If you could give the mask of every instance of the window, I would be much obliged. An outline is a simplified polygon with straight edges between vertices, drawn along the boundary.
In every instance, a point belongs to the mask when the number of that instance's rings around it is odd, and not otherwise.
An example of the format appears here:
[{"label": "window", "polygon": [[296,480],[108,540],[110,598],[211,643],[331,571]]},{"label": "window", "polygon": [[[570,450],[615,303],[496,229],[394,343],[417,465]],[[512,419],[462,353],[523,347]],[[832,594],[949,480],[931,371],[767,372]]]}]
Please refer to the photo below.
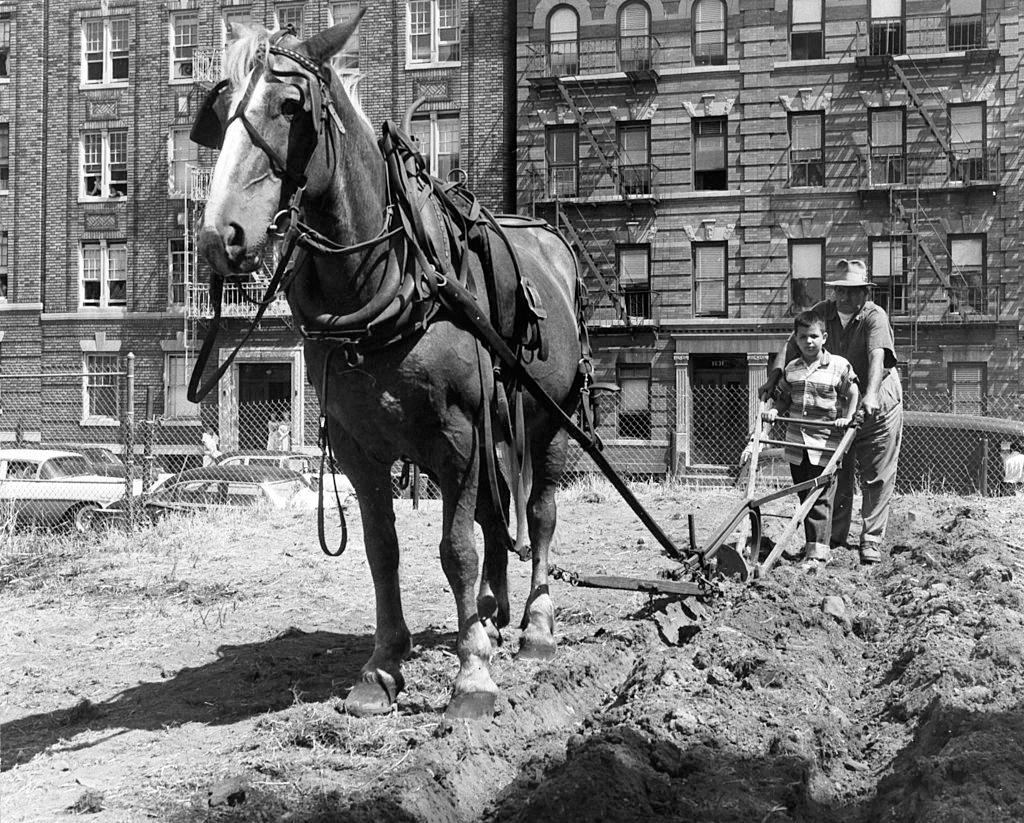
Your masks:
[{"label": "window", "polygon": [[693,295],[694,315],[699,317],[710,316],[727,316],[727,293],[726,288],[727,280],[726,243],[693,243]]},{"label": "window", "polygon": [[426,64],[456,62],[460,60],[459,0],[410,0],[408,7],[408,48],[409,62]]},{"label": "window", "polygon": [[94,241],[81,243],[80,256],[81,307],[102,307],[123,306],[127,304],[126,294],[127,274],[127,245],[123,242]]},{"label": "window", "polygon": [[616,250],[618,280],[625,304],[625,312],[629,317],[651,318],[650,266],[650,246],[646,245],[619,245]]},{"label": "window", "polygon": [[949,8],[948,33],[948,43],[947,48],[951,51],[963,51],[979,48],[983,48],[986,44],[983,10],[983,0],[950,0]]},{"label": "window", "polygon": [[987,284],[985,235],[949,235],[950,281],[953,293],[954,309],[958,311],[966,309],[983,314],[994,314],[999,310],[989,298]]},{"label": "window", "polygon": [[708,117],[693,119],[694,159],[694,190],[723,190],[727,188],[727,154],[726,149],[727,121],[725,117]]},{"label": "window", "polygon": [[650,194],[652,190],[652,170],[650,160],[650,125],[646,123],[627,123],[618,125],[619,173],[619,183],[620,193],[624,195],[643,195]]},{"label": "window", "polygon": [[[360,38],[359,27],[357,26],[349,40],[343,48],[332,60],[332,64],[337,72],[341,74],[357,70],[359,66]],[[343,2],[331,2],[330,7],[330,13],[332,25],[337,24],[354,16],[360,7],[360,2],[356,0],[347,0]]]},{"label": "window", "polygon": [[950,391],[951,407],[952,412],[956,414],[985,414],[985,401],[987,393],[987,367],[986,363],[949,362],[948,367],[948,382]]},{"label": "window", "polygon": [[85,354],[83,366],[83,409],[85,418],[96,422],[103,421],[118,422],[120,415],[120,357],[115,354]]},{"label": "window", "polygon": [[180,420],[198,419],[200,415],[200,405],[187,400],[187,389],[190,373],[188,359],[184,353],[167,353],[165,360],[165,382],[164,415],[169,418]]},{"label": "window", "polygon": [[650,401],[650,366],[641,364],[619,364],[617,368],[617,381],[620,388],[620,400],[617,427],[617,436],[626,438],[650,439],[652,431]]},{"label": "window", "polygon": [[548,18],[548,41],[549,61],[551,74],[557,76],[577,75],[579,72],[578,18],[575,10],[565,5],[555,9]]},{"label": "window", "polygon": [[189,139],[189,128],[175,128],[170,131],[169,140],[169,195],[174,196],[183,196],[189,194],[188,188],[189,182],[189,166],[198,167],[198,146]]},{"label": "window", "polygon": [[91,131],[83,132],[81,140],[81,188],[78,196],[84,199],[117,198],[127,197],[128,191],[127,156],[127,130],[113,130],[109,131]]},{"label": "window", "polygon": [[9,191],[10,170],[10,128],[9,123],[0,123],[0,192],[5,192]]},{"label": "window", "polygon": [[791,0],[791,30],[790,34],[791,60],[801,60],[822,59],[824,55],[823,0]]},{"label": "window", "polygon": [[277,28],[282,29],[291,26],[299,38],[305,37],[304,28],[304,3],[290,3],[282,4],[277,7]]},{"label": "window", "polygon": [[547,129],[546,138],[546,158],[548,175],[547,184],[547,194],[552,197],[576,197],[578,189],[578,133],[576,128],[555,127]]},{"label": "window", "polygon": [[869,51],[871,55],[900,54],[905,53],[904,23],[903,18],[903,0],[870,0]]},{"label": "window", "polygon": [[796,312],[809,308],[823,299],[824,291],[823,283],[824,279],[825,240],[790,240],[789,245],[789,252],[791,272],[791,302]]},{"label": "window", "polygon": [[905,135],[905,108],[873,108],[869,110],[870,185],[890,185],[906,183]]},{"label": "window", "polygon": [[195,53],[198,40],[198,15],[194,12],[175,12],[170,15],[170,80],[175,81],[180,80],[191,81],[194,76],[193,58]]},{"label": "window", "polygon": [[869,240],[870,253],[871,279],[877,285],[871,298],[891,315],[904,316],[909,314],[909,302],[908,279],[910,244],[909,238],[900,235]]},{"label": "window", "polygon": [[620,69],[625,72],[645,71],[652,69],[652,46],[650,34],[650,17],[648,9],[642,2],[631,2],[622,7],[619,18],[619,57]]},{"label": "window", "polygon": [[191,257],[188,251],[184,236],[172,237],[169,241],[168,253],[169,273],[169,286],[168,293],[169,303],[173,305],[185,305],[187,287],[191,265]]},{"label": "window", "polygon": [[693,7],[693,39],[692,46],[695,65],[721,65],[726,63],[726,18],[727,12],[724,0],[698,0]]},{"label": "window", "polygon": [[9,277],[10,273],[9,258],[9,235],[7,231],[0,231],[0,304],[8,303],[10,296],[10,282]]},{"label": "window", "polygon": [[952,154],[950,176],[952,180],[966,183],[987,179],[986,156],[985,150],[986,142],[986,107],[984,103],[977,104],[957,104],[949,106],[949,136],[950,150]]},{"label": "window", "polygon": [[808,186],[825,186],[824,141],[823,133],[824,127],[824,112],[814,112],[806,114],[789,114],[790,146],[790,187]]},{"label": "window", "polygon": [[83,60],[82,79],[83,84],[105,84],[127,81],[129,62],[129,22],[127,18],[94,18],[83,22],[82,37]]},{"label": "window", "polygon": [[411,124],[411,136],[417,145],[421,154],[426,162],[430,173],[443,180],[447,179],[450,172],[459,167],[459,153],[460,145],[458,116],[448,116],[432,114],[430,116],[414,118]]},{"label": "window", "polygon": [[234,27],[239,26],[244,28],[253,25],[252,11],[245,7],[244,9],[224,9],[222,18],[223,22],[223,45],[226,47],[236,40],[239,36]]},{"label": "window", "polygon": [[11,22],[8,14],[0,13],[0,79],[9,78],[11,66],[10,63],[11,39]]}]

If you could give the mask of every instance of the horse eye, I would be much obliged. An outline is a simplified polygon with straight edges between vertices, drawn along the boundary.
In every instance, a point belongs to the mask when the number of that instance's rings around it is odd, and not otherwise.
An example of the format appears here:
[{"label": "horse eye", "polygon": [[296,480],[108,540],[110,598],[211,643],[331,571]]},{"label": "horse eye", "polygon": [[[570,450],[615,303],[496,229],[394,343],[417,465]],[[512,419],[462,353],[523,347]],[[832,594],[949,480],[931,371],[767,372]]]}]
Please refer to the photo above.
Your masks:
[{"label": "horse eye", "polygon": [[293,99],[285,99],[281,104],[280,110],[283,115],[289,118],[293,117],[301,111],[301,105],[300,101]]}]

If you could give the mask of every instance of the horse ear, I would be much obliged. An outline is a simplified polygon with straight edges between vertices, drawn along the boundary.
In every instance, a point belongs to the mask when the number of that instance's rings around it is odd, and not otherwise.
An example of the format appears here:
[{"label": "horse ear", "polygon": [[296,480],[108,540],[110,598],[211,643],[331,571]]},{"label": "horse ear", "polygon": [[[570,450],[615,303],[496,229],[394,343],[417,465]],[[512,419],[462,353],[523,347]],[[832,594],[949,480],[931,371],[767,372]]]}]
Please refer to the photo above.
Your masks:
[{"label": "horse ear", "polygon": [[365,7],[361,7],[350,18],[330,28],[308,38],[304,43],[307,52],[311,58],[319,63],[323,63],[343,48],[357,27],[365,11]]}]

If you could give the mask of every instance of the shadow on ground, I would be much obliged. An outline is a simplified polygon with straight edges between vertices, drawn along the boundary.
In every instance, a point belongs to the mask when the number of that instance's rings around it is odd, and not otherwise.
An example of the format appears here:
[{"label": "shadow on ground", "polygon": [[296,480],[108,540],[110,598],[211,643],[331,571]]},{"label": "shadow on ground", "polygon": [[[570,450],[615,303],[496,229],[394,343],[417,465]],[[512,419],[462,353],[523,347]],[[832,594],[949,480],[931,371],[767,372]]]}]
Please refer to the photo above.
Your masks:
[{"label": "shadow on ground", "polygon": [[[217,660],[197,667],[183,669],[164,681],[143,683],[102,702],[83,701],[65,708],[28,715],[0,725],[0,769],[5,771],[26,762],[60,741],[69,739],[84,730],[110,732],[86,743],[69,745],[66,750],[83,749],[132,729],[152,730],[195,722],[213,725],[232,723],[254,715],[286,708],[299,696],[306,702],[318,702],[345,695],[373,650],[373,636],[316,631],[308,633],[293,627],[270,640],[219,647]],[[413,641],[420,648],[454,645],[454,634],[429,631],[417,634]]]}]

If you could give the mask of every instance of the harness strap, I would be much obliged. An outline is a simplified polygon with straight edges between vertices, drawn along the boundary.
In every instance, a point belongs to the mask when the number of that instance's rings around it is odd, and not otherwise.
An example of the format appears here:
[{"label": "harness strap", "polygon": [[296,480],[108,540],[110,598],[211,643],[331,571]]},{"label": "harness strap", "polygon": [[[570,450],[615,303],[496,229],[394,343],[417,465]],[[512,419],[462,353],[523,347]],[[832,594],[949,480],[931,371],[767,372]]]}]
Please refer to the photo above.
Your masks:
[{"label": "harness strap", "polygon": [[[330,363],[336,350],[331,346],[325,357],[321,380],[321,413],[319,419],[318,444],[321,450],[318,490],[317,525],[318,540],[323,553],[330,557],[337,557],[344,553],[347,546],[348,534],[345,512],[339,494],[336,480],[334,479],[336,464],[325,411],[327,407],[329,383],[328,379]],[[332,483],[334,487],[334,494],[341,526],[341,534],[337,550],[332,551],[327,547],[325,529],[324,483],[325,465],[329,456],[332,470]]]}]

